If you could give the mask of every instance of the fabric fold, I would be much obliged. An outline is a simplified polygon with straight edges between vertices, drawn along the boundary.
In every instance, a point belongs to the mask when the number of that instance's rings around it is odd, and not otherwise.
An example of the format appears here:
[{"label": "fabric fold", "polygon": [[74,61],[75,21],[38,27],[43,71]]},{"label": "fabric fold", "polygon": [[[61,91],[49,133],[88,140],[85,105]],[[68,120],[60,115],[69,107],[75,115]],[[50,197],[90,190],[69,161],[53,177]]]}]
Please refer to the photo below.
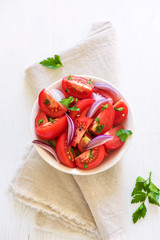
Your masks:
[{"label": "fabric fold", "polygon": [[[43,230],[55,232],[60,232],[72,239],[123,240],[125,239],[125,234],[123,216],[124,218],[123,197],[122,164],[121,162],[105,172],[89,176],[74,176],[58,171],[45,162],[33,148],[28,156],[24,165],[16,177],[12,184],[12,190],[19,201],[33,208],[37,213],[36,221],[37,227]],[[60,54],[64,67],[54,70],[46,68],[39,64],[34,64],[26,70],[26,80],[32,88],[36,96],[43,89],[55,81],[60,79],[67,75],[80,75],[82,74],[100,77],[109,81],[113,84],[117,85],[117,67],[116,44],[116,38],[115,31],[111,23],[107,22],[94,24],[88,37],[84,40],[76,44],[76,46]]]}]

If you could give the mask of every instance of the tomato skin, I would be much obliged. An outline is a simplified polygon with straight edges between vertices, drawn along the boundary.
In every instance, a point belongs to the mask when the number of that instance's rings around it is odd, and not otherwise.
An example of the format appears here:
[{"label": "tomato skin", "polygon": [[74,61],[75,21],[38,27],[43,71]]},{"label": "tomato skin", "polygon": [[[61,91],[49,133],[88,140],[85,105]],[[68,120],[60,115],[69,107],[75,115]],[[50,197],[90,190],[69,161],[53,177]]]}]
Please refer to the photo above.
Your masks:
[{"label": "tomato skin", "polygon": [[69,114],[69,115],[72,119],[73,120],[76,118],[82,116],[80,115],[85,116],[86,116],[89,110],[89,109],[91,106],[95,101],[96,100],[92,99],[88,98],[90,99],[84,99],[79,101],[74,105],[76,106],[81,110],[79,111],[71,111]]},{"label": "tomato skin", "polygon": [[113,97],[108,93],[104,90],[96,88],[95,86],[94,88],[94,92],[101,95],[107,99],[107,102],[111,102],[109,103],[113,104]]},{"label": "tomato skin", "polygon": [[[66,131],[64,132],[57,138],[56,147],[56,152],[59,159],[62,164],[71,168],[75,168],[76,166],[75,162],[74,161],[74,157],[71,151],[70,152],[71,146],[68,147],[67,144],[68,146],[67,139],[67,133]],[[67,153],[68,151],[68,155]]]},{"label": "tomato skin", "polygon": [[[35,127],[38,127],[47,123],[48,121],[46,114],[41,111],[37,114],[37,115],[35,119]],[[43,121],[43,122],[39,124],[39,120],[42,119]]]},{"label": "tomato skin", "polygon": [[121,130],[119,129],[124,129],[123,126],[119,125],[113,128],[104,134],[113,136],[113,138],[108,140],[104,145],[104,147],[108,150],[113,150],[118,148],[124,144],[125,143],[121,141],[119,137],[120,136],[116,136],[116,131]]},{"label": "tomato skin", "polygon": [[92,119],[88,117],[78,117],[80,118],[76,118],[74,121],[75,127],[75,133],[73,139],[71,143],[71,146],[76,147],[77,144],[79,143],[85,132],[91,123],[92,123],[93,119]]},{"label": "tomato skin", "polygon": [[106,109],[102,110],[100,109],[101,112],[95,117],[98,118],[99,118],[100,126],[104,125],[104,126],[100,132],[97,131],[98,123],[97,121],[94,121],[90,127],[89,130],[94,133],[94,134],[99,135],[103,134],[110,129],[113,125],[115,117],[115,112],[113,107],[111,103],[107,103],[108,105],[108,107]]},{"label": "tomato skin", "polygon": [[68,123],[67,122],[67,118],[66,116],[62,116],[62,117],[54,119],[55,121],[53,123],[49,122],[40,126],[39,126],[35,128],[36,134],[46,140],[50,140],[55,138],[59,136],[63,131],[65,131],[66,128]]},{"label": "tomato skin", "polygon": [[[95,156],[95,159],[89,158],[90,152],[90,150],[88,150],[82,153],[82,154],[75,158],[75,162],[77,166],[78,167],[84,170],[88,170],[96,167],[102,162],[104,158],[106,153],[105,154],[105,149],[103,145],[97,147],[92,149],[93,155],[94,158]],[[87,168],[84,168],[84,164],[88,166]]]},{"label": "tomato skin", "polygon": [[[64,114],[67,110],[67,108],[66,108],[52,97],[44,88],[40,93],[39,96],[38,103],[41,110],[43,112],[48,116],[55,118],[64,115]],[[45,104],[46,100],[48,101],[48,104]]]},{"label": "tomato skin", "polygon": [[68,76],[66,76],[62,81],[62,86],[65,91],[67,90],[69,94],[80,99],[82,99],[90,97],[93,91],[94,87],[93,83],[92,85],[92,87],[90,83],[87,82],[90,80],[81,77],[75,76],[71,76],[72,79],[68,79]]},{"label": "tomato skin", "polygon": [[115,118],[114,125],[117,125],[123,122],[126,118],[128,114],[128,108],[125,102],[121,99],[119,101],[115,103],[114,108],[116,107],[117,108],[123,107],[124,109],[121,111],[115,111]]},{"label": "tomato skin", "polygon": [[85,149],[88,144],[92,139],[89,135],[85,134],[81,139],[79,143],[78,144],[78,148],[81,153],[85,151]]}]

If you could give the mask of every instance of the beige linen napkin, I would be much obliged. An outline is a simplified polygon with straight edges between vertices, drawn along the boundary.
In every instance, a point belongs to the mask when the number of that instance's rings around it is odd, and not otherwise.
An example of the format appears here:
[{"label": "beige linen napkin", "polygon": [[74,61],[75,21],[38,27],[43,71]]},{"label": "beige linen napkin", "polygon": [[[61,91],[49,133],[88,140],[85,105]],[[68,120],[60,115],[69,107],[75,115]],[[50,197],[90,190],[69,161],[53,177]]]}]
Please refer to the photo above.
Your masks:
[{"label": "beige linen napkin", "polygon": [[[116,166],[102,173],[89,176],[74,176],[60,172],[49,165],[42,159],[33,147],[26,160],[25,164],[19,172],[12,184],[12,190],[18,200],[33,208],[37,211],[36,223],[39,228],[46,231],[61,232],[68,239],[93,239],[116,240],[121,240],[125,239],[124,223],[123,219],[124,215],[123,204],[122,163],[117,164]],[[35,64],[26,70],[26,79],[37,96],[42,88],[46,87],[53,82],[70,74],[80,74],[92,75],[103,78],[116,85],[117,81],[116,50],[116,42],[115,31],[111,23],[106,22],[93,25],[90,35],[82,42],[78,44],[73,48],[65,52],[60,54],[64,67],[54,70],[48,69],[39,64]]]}]

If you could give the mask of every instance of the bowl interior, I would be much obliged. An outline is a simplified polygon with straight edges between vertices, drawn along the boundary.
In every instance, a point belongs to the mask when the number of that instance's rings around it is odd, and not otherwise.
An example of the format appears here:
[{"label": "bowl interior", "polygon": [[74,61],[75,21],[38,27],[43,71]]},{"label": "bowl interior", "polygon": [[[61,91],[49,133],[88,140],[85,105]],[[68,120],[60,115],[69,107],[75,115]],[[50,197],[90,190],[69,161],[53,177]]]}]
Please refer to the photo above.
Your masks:
[{"label": "bowl interior", "polygon": [[[105,159],[103,161],[100,165],[95,168],[88,170],[82,170],[78,168],[70,168],[60,163],[58,163],[52,155],[43,149],[35,145],[36,148],[41,157],[49,164],[53,167],[61,171],[69,174],[80,175],[86,175],[95,174],[101,172],[110,168],[116,164],[122,157],[128,148],[132,140],[132,134],[123,145],[123,146],[114,151]],[[128,107],[128,115],[126,119],[123,123],[124,128],[127,129],[134,130],[133,117],[131,109],[129,104],[120,90],[108,82],[100,78],[95,77],[86,75],[80,75],[83,77],[88,79],[92,79],[93,83],[96,82],[106,82],[110,84],[112,86],[119,92],[119,96],[125,101]],[[31,115],[31,135],[33,140],[37,139],[41,139],[36,135],[35,130],[35,118],[39,111],[38,100],[39,99],[37,99],[33,107]],[[60,90],[62,89],[61,84],[61,80],[58,80],[52,84],[47,88],[45,89],[49,89],[56,88]]]}]

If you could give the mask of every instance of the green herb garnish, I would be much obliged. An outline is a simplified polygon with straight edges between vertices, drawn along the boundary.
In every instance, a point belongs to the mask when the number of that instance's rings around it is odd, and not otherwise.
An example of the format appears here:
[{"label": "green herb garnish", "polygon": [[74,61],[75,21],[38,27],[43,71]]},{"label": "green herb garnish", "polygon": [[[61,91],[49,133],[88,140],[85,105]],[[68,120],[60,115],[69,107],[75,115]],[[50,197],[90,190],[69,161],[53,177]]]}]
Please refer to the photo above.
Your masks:
[{"label": "green herb garnish", "polygon": [[85,162],[83,165],[83,168],[88,168],[88,165],[85,165]]},{"label": "green herb garnish", "polygon": [[50,104],[49,100],[47,99],[46,98],[44,103],[43,101],[43,104],[47,105]]},{"label": "green herb garnish", "polygon": [[100,118],[95,118],[95,121],[99,123],[97,124],[100,125]]},{"label": "green herb garnish", "polygon": [[55,120],[51,117],[50,116],[49,120],[52,124]]},{"label": "green herb garnish", "polygon": [[92,86],[90,87],[93,87],[93,84],[91,79],[88,81],[86,82],[88,83]]},{"label": "green herb garnish", "polygon": [[103,104],[101,109],[102,111],[106,109],[107,109],[109,105],[108,104],[104,105],[103,107]]},{"label": "green herb garnish", "polygon": [[70,81],[72,79],[71,75],[69,75],[68,78]]},{"label": "green herb garnish", "polygon": [[74,111],[80,111],[80,109],[76,106],[75,105],[70,108],[68,108],[69,110]]},{"label": "green herb garnish", "polygon": [[99,133],[103,131],[101,130],[105,127],[104,123],[103,125],[97,126],[96,129],[97,129],[96,132]]},{"label": "green herb garnish", "polygon": [[69,106],[74,100],[73,96],[68,97],[70,98],[64,98],[59,102],[67,108],[69,108]]},{"label": "green herb garnish", "polygon": [[123,142],[126,140],[129,135],[132,135],[132,131],[130,130],[121,129],[116,131],[116,136],[119,136],[120,140]]},{"label": "green herb garnish", "polygon": [[74,150],[72,146],[70,149],[70,151],[73,155],[74,157]]},{"label": "green herb garnish", "polygon": [[90,153],[89,158],[93,158],[92,148],[91,150],[90,148]]},{"label": "green herb garnish", "polygon": [[39,119],[38,121],[38,125],[39,124],[43,123],[43,119]]},{"label": "green herb garnish", "polygon": [[44,66],[49,68],[56,69],[62,66],[63,66],[59,55],[54,55],[54,59],[52,56],[52,58],[48,58],[40,62],[40,64]]},{"label": "green herb garnish", "polygon": [[151,182],[151,171],[147,180],[139,176],[136,180],[136,183],[131,195],[133,198],[131,202],[131,203],[135,203],[142,202],[141,204],[136,210],[133,214],[132,217],[133,223],[135,223],[140,219],[145,217],[147,210],[146,206],[145,205],[145,200],[148,198],[149,203],[154,204],[158,206],[160,206],[159,202],[158,202],[160,195],[160,189]]},{"label": "green herb garnish", "polygon": [[118,108],[114,107],[114,110],[117,111],[123,111],[124,108],[122,107]]}]

